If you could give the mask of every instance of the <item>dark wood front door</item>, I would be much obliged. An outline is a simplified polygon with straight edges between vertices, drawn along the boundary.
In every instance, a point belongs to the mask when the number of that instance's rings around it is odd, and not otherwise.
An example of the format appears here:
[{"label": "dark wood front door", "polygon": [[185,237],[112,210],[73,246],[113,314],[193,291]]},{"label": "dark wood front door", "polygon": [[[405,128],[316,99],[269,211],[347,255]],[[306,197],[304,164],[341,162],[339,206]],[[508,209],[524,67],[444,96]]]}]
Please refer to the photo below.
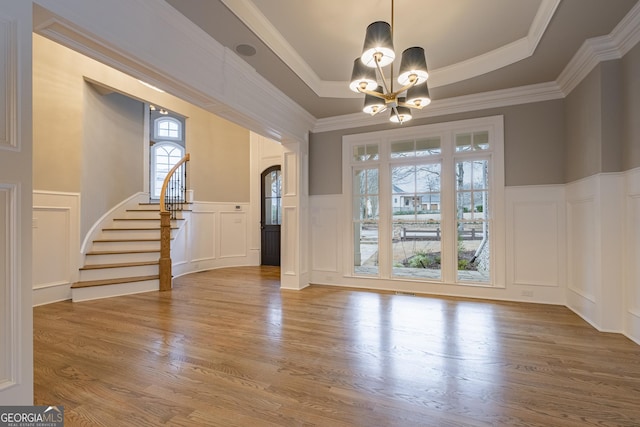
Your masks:
[{"label": "dark wood front door", "polygon": [[281,232],[280,230],[282,217],[281,194],[281,173],[280,166],[274,166],[265,170],[261,176],[262,187],[261,220],[261,264],[280,266]]}]

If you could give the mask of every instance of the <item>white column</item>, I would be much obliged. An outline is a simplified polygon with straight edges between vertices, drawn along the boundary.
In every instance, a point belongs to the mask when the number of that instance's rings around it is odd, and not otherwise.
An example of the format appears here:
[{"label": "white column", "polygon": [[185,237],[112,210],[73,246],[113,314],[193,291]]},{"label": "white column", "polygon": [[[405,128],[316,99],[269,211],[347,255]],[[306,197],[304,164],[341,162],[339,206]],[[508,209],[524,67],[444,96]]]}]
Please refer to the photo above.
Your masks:
[{"label": "white column", "polygon": [[309,250],[308,245],[309,220],[308,203],[308,137],[303,141],[283,140],[282,175],[283,182],[282,197],[282,204],[283,214],[281,232],[281,288],[299,290],[309,285],[308,259]]},{"label": "white column", "polygon": [[3,65],[0,69],[0,161],[0,296],[0,376],[0,405],[31,405],[33,401],[32,246],[32,30],[32,1],[9,1],[0,3],[0,56]]}]

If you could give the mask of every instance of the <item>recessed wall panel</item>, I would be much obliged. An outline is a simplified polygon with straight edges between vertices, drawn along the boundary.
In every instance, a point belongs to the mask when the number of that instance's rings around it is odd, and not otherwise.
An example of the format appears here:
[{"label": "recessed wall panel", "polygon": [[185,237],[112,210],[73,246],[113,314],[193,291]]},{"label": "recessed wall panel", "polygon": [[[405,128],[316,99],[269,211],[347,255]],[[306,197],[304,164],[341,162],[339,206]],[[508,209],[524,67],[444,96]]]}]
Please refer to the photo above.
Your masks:
[{"label": "recessed wall panel", "polygon": [[513,251],[514,273],[514,285],[560,286],[560,281],[559,273],[560,269],[559,263],[561,258],[559,243],[558,205],[553,202],[520,202],[513,205]]},{"label": "recessed wall panel", "polygon": [[16,37],[16,24],[13,20],[0,16],[0,61],[3,65],[0,69],[0,99],[5,101],[0,103],[0,149],[9,149],[13,150],[18,148],[17,129],[17,98],[16,94],[17,82],[17,58],[15,49]]},{"label": "recessed wall panel", "polygon": [[569,288],[590,301],[595,302],[597,278],[596,262],[597,260],[596,249],[595,204],[592,198],[568,202],[568,243],[569,255],[568,259],[569,275]]},{"label": "recessed wall panel", "polygon": [[316,208],[312,216],[311,236],[312,244],[312,270],[338,272],[338,251],[336,250],[342,242],[339,240],[337,224],[342,220],[338,216],[338,211],[334,208]]},{"label": "recessed wall panel", "polygon": [[32,223],[33,253],[33,260],[32,269],[34,289],[46,287],[50,285],[71,283],[72,279],[69,271],[70,257],[70,244],[69,239],[73,234],[70,229],[70,208],[40,208],[34,207]]},{"label": "recessed wall panel", "polygon": [[296,153],[290,152],[285,152],[283,158],[284,156],[283,184],[284,182],[283,194],[286,196],[293,196],[297,195],[298,190],[297,189],[298,175],[297,162],[297,157]]},{"label": "recessed wall panel", "polygon": [[283,221],[281,230],[282,234],[281,238],[282,244],[282,253],[281,257],[282,263],[281,268],[282,274],[289,275],[295,275],[297,268],[297,232],[298,228],[297,209],[296,207],[285,207],[283,210]]},{"label": "recessed wall panel", "polygon": [[215,230],[216,212],[194,212],[192,215],[193,227],[193,231],[199,237],[192,240],[192,257],[191,261],[195,262],[197,261],[210,260],[215,258],[215,247],[216,235]]},{"label": "recessed wall panel", "polygon": [[16,341],[13,335],[15,324],[14,314],[15,310],[15,297],[19,291],[14,266],[11,255],[16,249],[15,237],[12,232],[15,226],[13,216],[15,211],[13,192],[11,188],[0,184],[0,345],[1,349],[0,354],[0,390],[14,384],[17,373],[13,372],[16,349]]},{"label": "recessed wall panel", "polygon": [[628,236],[628,246],[629,252],[627,256],[628,275],[627,284],[627,292],[629,296],[628,307],[633,314],[640,317],[640,264],[639,260],[640,254],[640,224],[637,219],[640,218],[640,194],[628,198],[628,203],[629,207],[628,211],[630,220],[628,222],[629,229]]},{"label": "recessed wall panel", "polygon": [[247,233],[246,214],[243,212],[222,212],[220,215],[220,258],[231,257],[247,256]]}]

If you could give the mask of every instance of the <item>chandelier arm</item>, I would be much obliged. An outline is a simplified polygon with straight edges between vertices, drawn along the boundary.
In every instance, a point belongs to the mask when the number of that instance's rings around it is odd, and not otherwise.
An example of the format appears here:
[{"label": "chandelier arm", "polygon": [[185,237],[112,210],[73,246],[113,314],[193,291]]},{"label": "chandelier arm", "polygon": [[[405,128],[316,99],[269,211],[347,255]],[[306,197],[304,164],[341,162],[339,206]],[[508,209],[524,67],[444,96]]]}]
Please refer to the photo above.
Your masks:
[{"label": "chandelier arm", "polygon": [[392,107],[393,112],[391,113],[392,115],[394,114],[397,116],[399,125],[400,124],[403,124],[402,116],[400,115],[398,111],[397,106],[393,106],[395,107]]},{"label": "chandelier arm", "polygon": [[423,109],[425,105],[417,105],[411,104],[404,102],[398,102],[398,106],[406,107],[408,108],[421,110]]},{"label": "chandelier arm", "polygon": [[380,66],[379,62],[376,57],[376,67],[382,80],[382,84],[385,93],[389,93],[392,91],[391,90],[385,77],[381,66]]},{"label": "chandelier arm", "polygon": [[358,87],[359,92],[362,93],[376,97],[382,99],[386,101],[387,100],[387,96],[384,94],[376,91],[372,91],[367,89],[364,89],[360,87]]}]

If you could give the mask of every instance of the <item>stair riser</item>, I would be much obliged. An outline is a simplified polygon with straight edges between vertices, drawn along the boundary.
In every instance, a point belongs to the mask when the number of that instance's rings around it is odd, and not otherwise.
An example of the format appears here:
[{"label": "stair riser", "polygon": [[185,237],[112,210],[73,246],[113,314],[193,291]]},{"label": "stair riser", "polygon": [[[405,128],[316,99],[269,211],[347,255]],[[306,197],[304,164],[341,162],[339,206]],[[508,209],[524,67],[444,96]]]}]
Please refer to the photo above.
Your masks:
[{"label": "stair riser", "polygon": [[141,211],[135,210],[137,211],[128,211],[123,214],[120,218],[129,219],[146,219],[159,220],[160,216],[159,211]]},{"label": "stair riser", "polygon": [[99,239],[156,239],[160,238],[160,229],[144,230],[115,230],[103,229],[98,238]]},{"label": "stair riser", "polygon": [[[99,240],[114,240],[131,239],[160,239],[160,229],[154,230],[111,230],[105,229],[100,233]],[[175,234],[179,231],[176,229],[171,229],[171,238],[175,238]]]},{"label": "stair riser", "polygon": [[112,254],[90,255],[85,256],[85,265],[108,264],[113,264],[131,262],[138,262],[157,261],[160,256],[160,252],[151,252],[147,253],[118,253]]},{"label": "stair riser", "polygon": [[160,229],[160,219],[124,219],[120,218],[114,220],[110,226],[114,228],[155,228]]},{"label": "stair riser", "polygon": [[160,241],[141,242],[139,241],[125,242],[114,242],[94,241],[92,247],[92,251],[121,251],[144,250],[160,250]]},{"label": "stair riser", "polygon": [[159,270],[157,264],[155,265],[150,265],[126,267],[80,270],[79,281],[88,281],[110,279],[114,279],[128,277],[158,275]]},{"label": "stair riser", "polygon": [[[120,217],[126,219],[139,218],[150,219],[156,219],[160,218],[160,213],[157,209],[156,211],[150,210],[136,210],[132,211],[127,211]],[[184,214],[181,210],[176,213],[176,219],[184,219]]]},{"label": "stair riser", "polygon": [[126,295],[159,290],[159,280],[151,280],[113,285],[78,288],[72,289],[72,301],[75,302]]}]

